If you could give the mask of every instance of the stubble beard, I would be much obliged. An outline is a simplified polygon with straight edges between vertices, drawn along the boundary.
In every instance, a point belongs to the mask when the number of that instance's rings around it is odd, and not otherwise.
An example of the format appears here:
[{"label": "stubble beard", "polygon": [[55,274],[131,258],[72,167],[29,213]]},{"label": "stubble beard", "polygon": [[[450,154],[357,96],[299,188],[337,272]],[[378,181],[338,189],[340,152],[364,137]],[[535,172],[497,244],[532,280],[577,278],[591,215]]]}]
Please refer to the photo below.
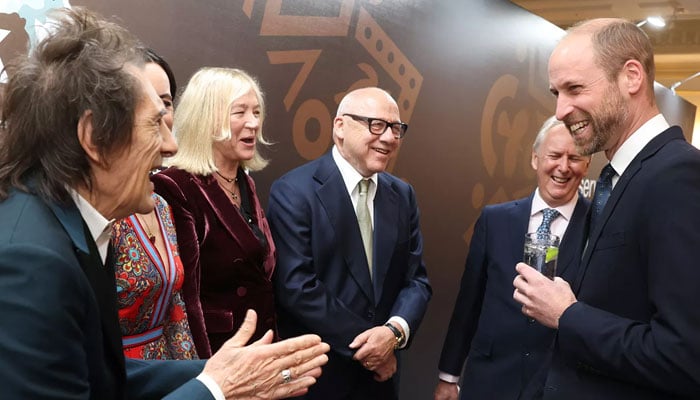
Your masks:
[{"label": "stubble beard", "polygon": [[587,156],[602,151],[607,150],[610,146],[610,142],[613,137],[618,137],[622,134],[621,130],[628,116],[629,112],[622,96],[617,88],[611,84],[609,88],[604,94],[603,101],[600,107],[593,111],[593,113],[585,113],[590,125],[592,134],[589,140],[578,136],[573,137],[578,152],[583,156]]}]

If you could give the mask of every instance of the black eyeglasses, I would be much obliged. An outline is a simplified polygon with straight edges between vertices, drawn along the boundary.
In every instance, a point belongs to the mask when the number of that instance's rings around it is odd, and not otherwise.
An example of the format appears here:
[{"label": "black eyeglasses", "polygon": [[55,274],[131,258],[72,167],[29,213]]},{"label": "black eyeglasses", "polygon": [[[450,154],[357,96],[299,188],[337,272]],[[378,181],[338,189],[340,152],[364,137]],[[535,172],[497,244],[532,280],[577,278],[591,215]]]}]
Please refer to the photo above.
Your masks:
[{"label": "black eyeglasses", "polygon": [[348,116],[355,120],[367,122],[369,131],[372,135],[382,135],[386,131],[387,127],[391,127],[392,133],[396,139],[400,139],[404,137],[408,128],[407,124],[399,122],[392,123],[381,119],[361,116],[353,114],[346,113],[342,116]]}]

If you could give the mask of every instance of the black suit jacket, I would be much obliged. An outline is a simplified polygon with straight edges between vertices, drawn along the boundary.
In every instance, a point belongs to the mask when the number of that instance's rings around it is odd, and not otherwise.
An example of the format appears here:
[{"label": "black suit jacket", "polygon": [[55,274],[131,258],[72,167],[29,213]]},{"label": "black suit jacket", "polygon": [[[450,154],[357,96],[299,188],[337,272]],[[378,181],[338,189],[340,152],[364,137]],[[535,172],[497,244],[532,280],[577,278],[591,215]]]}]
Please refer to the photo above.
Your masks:
[{"label": "black suit jacket", "polygon": [[[476,223],[471,241],[459,292],[445,340],[438,370],[453,375],[459,375],[467,359],[461,391],[462,399],[517,399],[523,386],[531,380],[533,374],[545,360],[555,332],[524,316],[521,311],[521,306],[513,298],[513,281],[516,275],[515,265],[522,260],[525,235],[528,228],[533,196],[509,202],[485,207]],[[556,274],[568,281],[573,281],[578,269],[579,257],[589,201],[580,196],[561,242]]]},{"label": "black suit jacket", "polygon": [[698,304],[700,271],[700,152],[685,141],[679,127],[671,127],[656,137],[638,154],[620,177],[589,240],[573,290],[579,301],[566,310],[560,319],[553,361],[544,389],[544,399],[647,399],[700,398],[700,308]]},{"label": "black suit jacket", "polygon": [[0,338],[0,391],[5,399],[159,399],[172,391],[170,399],[212,399],[211,395],[202,383],[192,378],[202,371],[203,361],[168,362],[124,360],[116,310],[113,270],[103,266],[91,236],[86,234],[84,222],[74,204],[62,206],[23,192],[12,191],[7,199],[0,203]]}]

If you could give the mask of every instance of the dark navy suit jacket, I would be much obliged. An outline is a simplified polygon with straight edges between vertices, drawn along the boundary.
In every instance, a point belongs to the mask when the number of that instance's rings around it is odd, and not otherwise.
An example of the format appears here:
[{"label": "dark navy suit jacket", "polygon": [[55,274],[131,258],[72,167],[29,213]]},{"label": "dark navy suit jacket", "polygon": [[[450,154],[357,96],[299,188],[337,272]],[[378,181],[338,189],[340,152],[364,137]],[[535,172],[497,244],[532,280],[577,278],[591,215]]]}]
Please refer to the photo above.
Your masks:
[{"label": "dark navy suit jacket", "polygon": [[[462,399],[517,399],[523,387],[546,359],[546,355],[556,332],[524,316],[521,311],[521,305],[513,299],[513,281],[516,276],[515,265],[522,260],[525,235],[529,224],[533,195],[522,199],[485,207],[475,225],[461,284],[439,363],[439,371],[459,376],[467,359],[461,393]],[[575,278],[579,262],[584,228],[589,201],[580,196],[562,239],[557,264],[557,275],[570,282]]]},{"label": "dark navy suit jacket", "polygon": [[638,154],[620,177],[589,240],[573,290],[579,301],[566,310],[560,319],[553,361],[544,388],[544,398],[573,400],[582,399],[647,399],[700,398],[700,292],[698,284],[700,277],[700,152],[685,141],[679,127],[671,127],[656,137]]},{"label": "dark navy suit jacket", "polygon": [[351,359],[354,352],[348,346],[355,336],[368,329],[383,324],[392,316],[399,316],[407,321],[413,339],[426,310],[431,291],[422,257],[422,239],[419,227],[419,214],[413,189],[410,185],[387,173],[380,173],[374,204],[374,272],[371,280],[355,211],[339,170],[330,153],[295,169],[273,183],[271,190],[268,217],[278,252],[278,261],[273,278],[278,306],[279,331],[283,338],[306,333],[316,333],[331,346],[329,361],[317,383],[311,388],[307,399],[396,399],[396,378],[381,384],[374,381],[373,374]]},{"label": "dark navy suit jacket", "polygon": [[93,240],[89,234],[78,210],[73,203],[66,206],[44,201],[37,196],[13,190],[7,199],[0,203],[0,332],[0,392],[5,399],[159,399],[175,389],[168,399],[213,399],[202,383],[193,378],[203,369],[203,362],[124,360],[116,308],[116,290],[113,271],[103,265]]}]

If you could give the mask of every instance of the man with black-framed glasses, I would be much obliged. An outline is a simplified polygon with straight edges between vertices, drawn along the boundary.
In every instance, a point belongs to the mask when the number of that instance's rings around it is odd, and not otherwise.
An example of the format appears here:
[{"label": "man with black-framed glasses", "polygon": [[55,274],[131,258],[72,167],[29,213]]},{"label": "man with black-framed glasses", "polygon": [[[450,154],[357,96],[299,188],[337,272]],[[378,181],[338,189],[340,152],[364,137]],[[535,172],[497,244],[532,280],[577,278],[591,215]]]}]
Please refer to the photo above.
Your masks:
[{"label": "man with black-framed glasses", "polygon": [[333,122],[334,147],[329,153],[286,174],[272,185],[267,215],[277,248],[278,261],[273,279],[278,307],[278,324],[281,337],[293,336],[303,332],[316,333],[332,346],[328,365],[315,386],[304,398],[310,399],[332,399],[383,400],[398,399],[397,358],[399,352],[410,344],[423,317],[432,293],[422,258],[422,239],[415,193],[410,185],[385,171],[406,133],[409,126],[400,120],[399,109],[394,99],[385,90],[371,87],[349,92],[341,102]]},{"label": "man with black-framed glasses", "polygon": [[402,139],[405,135],[408,128],[407,124],[400,122],[391,122],[378,118],[366,117],[348,113],[344,113],[343,116],[347,116],[357,121],[362,121],[366,123],[371,134],[378,135],[383,135],[388,127],[391,127],[393,134],[396,139]]}]

